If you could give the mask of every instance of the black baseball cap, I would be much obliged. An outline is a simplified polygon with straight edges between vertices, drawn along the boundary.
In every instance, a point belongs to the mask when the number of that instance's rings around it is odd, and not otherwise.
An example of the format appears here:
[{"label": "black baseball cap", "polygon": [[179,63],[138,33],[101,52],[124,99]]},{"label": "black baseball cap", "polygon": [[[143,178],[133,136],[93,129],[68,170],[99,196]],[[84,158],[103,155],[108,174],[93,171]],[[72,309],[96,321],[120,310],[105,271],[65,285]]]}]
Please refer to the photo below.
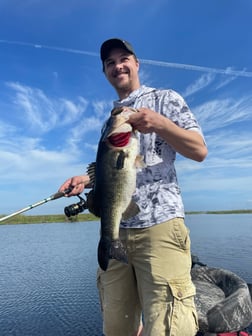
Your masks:
[{"label": "black baseball cap", "polygon": [[100,52],[100,56],[103,63],[108,57],[112,49],[118,48],[123,49],[130,53],[131,54],[135,55],[133,48],[130,43],[124,40],[117,38],[114,38],[107,40],[101,45]]}]

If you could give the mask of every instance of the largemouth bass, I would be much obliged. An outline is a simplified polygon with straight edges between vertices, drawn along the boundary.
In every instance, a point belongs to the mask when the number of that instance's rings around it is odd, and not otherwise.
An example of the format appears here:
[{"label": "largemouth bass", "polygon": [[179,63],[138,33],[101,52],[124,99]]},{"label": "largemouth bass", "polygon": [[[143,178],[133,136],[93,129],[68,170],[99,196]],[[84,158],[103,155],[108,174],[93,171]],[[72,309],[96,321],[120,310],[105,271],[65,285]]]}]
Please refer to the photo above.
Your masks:
[{"label": "largemouth bass", "polygon": [[127,121],[130,114],[138,112],[136,110],[124,107],[112,110],[111,115],[101,136],[98,146],[96,161],[94,164],[90,164],[88,168],[88,174],[94,186],[87,198],[89,211],[100,217],[101,224],[100,239],[98,247],[98,260],[100,267],[104,270],[108,268],[109,259],[116,259],[123,262],[127,262],[127,255],[122,243],[119,238],[119,230],[121,219],[126,219],[136,215],[139,210],[137,206],[132,200],[132,196],[135,190],[136,184],[136,176],[137,168],[142,166],[141,159],[138,154],[139,152],[138,140],[135,132]]}]

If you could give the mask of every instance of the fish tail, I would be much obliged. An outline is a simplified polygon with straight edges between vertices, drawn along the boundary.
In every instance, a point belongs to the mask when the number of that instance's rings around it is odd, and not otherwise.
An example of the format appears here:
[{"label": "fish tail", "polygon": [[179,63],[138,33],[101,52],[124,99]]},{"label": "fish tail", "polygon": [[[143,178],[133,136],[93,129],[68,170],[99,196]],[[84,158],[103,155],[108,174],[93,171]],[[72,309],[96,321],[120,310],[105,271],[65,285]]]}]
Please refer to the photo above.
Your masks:
[{"label": "fish tail", "polygon": [[110,253],[110,257],[111,259],[115,259],[122,262],[127,263],[128,263],[128,261],[126,251],[121,241],[119,239],[111,242]]},{"label": "fish tail", "polygon": [[115,259],[122,262],[127,263],[128,263],[128,261],[126,251],[122,243],[119,239],[111,241],[102,237],[101,237],[98,248],[98,261],[100,266],[102,270],[106,271],[108,267],[109,259]]},{"label": "fish tail", "polygon": [[99,242],[98,249],[98,260],[99,266],[100,266],[102,270],[106,271],[106,270],[108,266],[109,261],[109,257],[110,253],[109,254],[111,242],[109,240],[102,237],[101,238]]}]

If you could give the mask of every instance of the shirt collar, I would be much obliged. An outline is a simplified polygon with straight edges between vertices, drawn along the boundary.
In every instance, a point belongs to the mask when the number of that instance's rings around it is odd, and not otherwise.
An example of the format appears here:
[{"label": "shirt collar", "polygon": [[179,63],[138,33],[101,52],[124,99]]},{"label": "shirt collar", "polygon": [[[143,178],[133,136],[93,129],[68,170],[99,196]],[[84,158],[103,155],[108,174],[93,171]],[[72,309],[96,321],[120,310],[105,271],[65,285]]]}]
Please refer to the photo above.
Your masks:
[{"label": "shirt collar", "polygon": [[150,92],[156,90],[153,88],[147,87],[143,85],[137,89],[132,92],[129,96],[121,100],[114,101],[114,107],[129,106],[133,105],[133,104],[137,98]]}]

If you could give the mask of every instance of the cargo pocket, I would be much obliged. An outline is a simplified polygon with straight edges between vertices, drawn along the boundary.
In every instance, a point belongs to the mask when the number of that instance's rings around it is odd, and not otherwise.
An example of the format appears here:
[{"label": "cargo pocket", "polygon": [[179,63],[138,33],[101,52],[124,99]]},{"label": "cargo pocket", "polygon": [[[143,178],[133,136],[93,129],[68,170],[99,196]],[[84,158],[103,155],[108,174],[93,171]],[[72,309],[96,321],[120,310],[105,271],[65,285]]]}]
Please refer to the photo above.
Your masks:
[{"label": "cargo pocket", "polygon": [[181,249],[186,250],[190,250],[190,243],[189,230],[186,226],[183,219],[181,218],[176,218],[171,221],[173,221],[173,225],[175,240]]},{"label": "cargo pocket", "polygon": [[174,298],[172,315],[171,322],[171,327],[170,336],[194,336],[197,332],[199,328],[198,325],[198,321],[196,309],[194,301],[194,297],[196,292],[194,285],[189,281],[181,284],[175,283],[171,283],[169,284]]},{"label": "cargo pocket", "polygon": [[166,282],[163,286],[159,287],[154,291],[157,297],[152,299],[149,297],[145,304],[144,309],[144,335],[152,336],[163,335],[170,335],[170,330],[173,302],[172,294],[170,288]]}]

